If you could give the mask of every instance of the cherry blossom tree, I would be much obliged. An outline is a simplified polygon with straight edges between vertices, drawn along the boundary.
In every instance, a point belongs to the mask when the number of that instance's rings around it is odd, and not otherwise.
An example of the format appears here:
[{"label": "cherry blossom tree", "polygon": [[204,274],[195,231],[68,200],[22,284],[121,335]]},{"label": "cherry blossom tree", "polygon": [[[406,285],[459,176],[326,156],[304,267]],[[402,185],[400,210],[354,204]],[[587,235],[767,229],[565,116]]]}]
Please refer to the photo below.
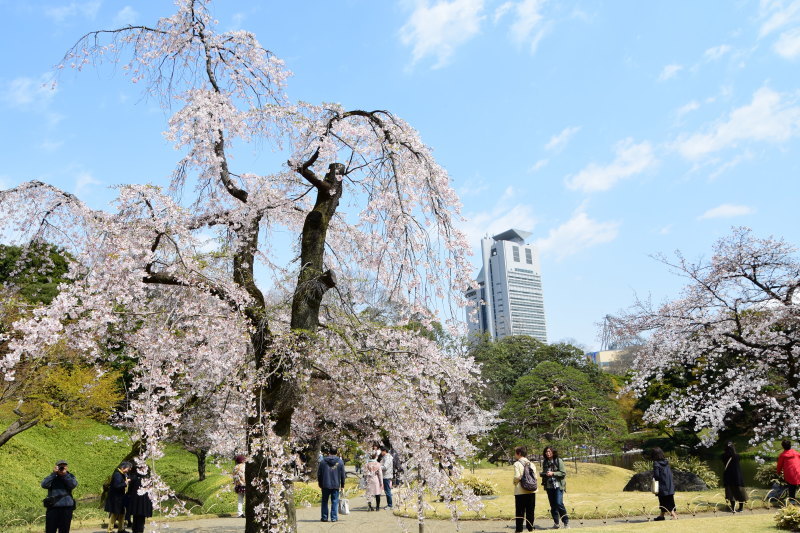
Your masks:
[{"label": "cherry blossom tree", "polygon": [[671,374],[683,377],[668,395],[654,401],[645,413],[645,421],[667,423],[672,426],[684,425],[698,433],[706,444],[713,443],[732,418],[746,409],[752,411],[757,421],[752,438],[753,444],[781,437],[800,437],[800,264],[796,248],[781,239],[755,237],[748,228],[734,228],[731,234],[716,242],[710,261],[690,262],[679,253],[674,261],[660,259],[688,282],[679,296],[655,309],[649,302],[639,301],[626,313],[615,320],[619,335],[644,334],[647,342],[638,350],[630,389],[641,397]]},{"label": "cherry blossom tree", "polygon": [[[200,393],[211,416],[231,419],[208,432],[214,450],[237,423],[247,438],[247,532],[292,530],[295,523],[289,464],[293,436],[310,430],[318,418],[358,424],[375,435],[386,431],[418,473],[421,484],[451,500],[461,492],[435,468],[434,456],[462,457],[471,452],[468,436],[484,429],[487,417],[470,402],[468,390],[477,385],[477,373],[470,358],[445,353],[433,342],[398,324],[378,326],[358,320],[358,307],[377,291],[412,316],[433,320],[432,308],[447,314],[469,282],[468,245],[456,226],[460,204],[447,175],[409,124],[386,110],[347,110],[335,104],[316,105],[290,101],[284,93],[288,73],[283,63],[246,31],[217,33],[208,0],[177,0],[177,13],[151,26],[134,26],[86,34],[65,57],[63,65],[80,69],[108,61],[121,63],[125,72],[168,109],[175,107],[165,136],[183,153],[165,189],[151,184],[121,185],[113,211],[93,210],[75,196],[36,180],[0,193],[0,218],[5,240],[45,239],[65,248],[73,258],[68,284],[50,305],[18,324],[0,371],[12,380],[16,363],[57,342],[67,343],[91,359],[115,358],[113,346],[135,362],[130,407],[125,416],[143,443],[139,463],[151,461]],[[235,149],[255,142],[281,150],[288,162],[268,175],[235,169]],[[287,268],[270,237],[278,230],[296,233],[295,259]],[[269,303],[257,279],[259,268],[286,282],[276,289],[284,299]],[[156,474],[147,488],[157,504],[170,494]]]}]

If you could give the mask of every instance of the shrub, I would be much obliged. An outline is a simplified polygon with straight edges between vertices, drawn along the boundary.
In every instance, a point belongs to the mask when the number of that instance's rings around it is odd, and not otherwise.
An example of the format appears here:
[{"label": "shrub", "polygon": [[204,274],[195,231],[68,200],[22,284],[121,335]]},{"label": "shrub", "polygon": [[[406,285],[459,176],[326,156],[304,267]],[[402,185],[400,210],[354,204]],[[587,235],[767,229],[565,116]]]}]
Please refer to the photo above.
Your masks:
[{"label": "shrub", "polygon": [[476,496],[488,496],[497,494],[497,485],[489,481],[483,480],[470,476],[462,479],[463,484],[470,488]]},{"label": "shrub", "polygon": [[321,490],[315,486],[307,484],[301,484],[297,483],[294,488],[294,495],[295,505],[310,504],[317,504],[321,502],[322,496]]},{"label": "shrub", "polygon": [[778,529],[782,529],[794,531],[800,530],[800,507],[793,505],[787,505],[780,510],[775,516],[776,525]]},{"label": "shrub", "polygon": [[[692,473],[698,476],[711,489],[719,487],[719,480],[717,474],[710,468],[706,462],[696,457],[690,456],[681,458],[670,456],[669,460],[671,468],[675,470]],[[648,461],[636,461],[633,465],[633,470],[638,473],[652,471],[652,462]]]},{"label": "shrub", "polygon": [[763,464],[759,465],[754,476],[754,480],[765,486],[770,487],[775,483],[784,484],[783,478],[776,473],[775,462],[766,462]]}]

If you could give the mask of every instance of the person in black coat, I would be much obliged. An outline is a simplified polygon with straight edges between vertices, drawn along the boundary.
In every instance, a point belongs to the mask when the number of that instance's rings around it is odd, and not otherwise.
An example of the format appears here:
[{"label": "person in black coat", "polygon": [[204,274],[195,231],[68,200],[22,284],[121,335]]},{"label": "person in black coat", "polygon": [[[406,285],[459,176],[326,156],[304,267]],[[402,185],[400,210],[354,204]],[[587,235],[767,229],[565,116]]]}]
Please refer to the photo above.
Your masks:
[{"label": "person in black coat", "polygon": [[118,523],[118,532],[124,532],[125,504],[125,492],[129,482],[128,473],[132,469],[132,464],[127,461],[123,461],[112,475],[107,498],[105,503],[104,510],[109,513],[109,519],[108,532],[112,533],[116,524]]},{"label": "person in black coat", "polygon": [[58,460],[55,465],[53,472],[46,477],[41,483],[42,488],[47,489],[46,516],[45,533],[69,533],[75,502],[71,492],[77,487],[78,483],[75,477],[68,469],[68,464],[66,460]]},{"label": "person in black coat", "polygon": [[[744,504],[748,499],[745,489],[739,456],[732,442],[728,442],[722,455],[722,461],[724,466],[723,477],[723,484],[725,488],[725,498],[729,501],[731,512],[742,512]],[[738,510],[735,506],[738,501]]]},{"label": "person in black coat", "polygon": [[656,521],[661,520],[665,520],[665,515],[668,511],[673,519],[677,519],[676,507],[674,497],[675,492],[672,471],[668,461],[664,453],[660,447],[654,447],[651,453],[653,461],[653,478],[659,482],[659,487],[657,495],[659,501],[660,515],[653,519]]},{"label": "person in black coat", "polygon": [[148,493],[138,494],[145,476],[139,474],[137,470],[133,469],[129,474],[130,479],[127,490],[127,506],[126,510],[132,529],[132,533],[144,533],[146,518],[152,517],[153,513],[153,505]]}]

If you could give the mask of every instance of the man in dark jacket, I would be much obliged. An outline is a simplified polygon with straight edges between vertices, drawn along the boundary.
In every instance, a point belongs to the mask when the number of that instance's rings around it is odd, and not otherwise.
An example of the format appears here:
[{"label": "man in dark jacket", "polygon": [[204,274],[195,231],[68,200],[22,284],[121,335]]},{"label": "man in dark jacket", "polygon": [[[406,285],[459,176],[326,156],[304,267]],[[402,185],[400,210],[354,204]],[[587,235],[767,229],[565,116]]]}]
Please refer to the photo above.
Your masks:
[{"label": "man in dark jacket", "polygon": [[68,471],[68,464],[66,460],[58,460],[55,465],[53,472],[42,481],[41,487],[48,490],[47,496],[49,505],[46,512],[46,533],[69,533],[75,502],[72,496],[72,490],[76,488],[78,483],[74,475]]},{"label": "man in dark jacket", "polygon": [[[344,488],[345,480],[345,474],[344,463],[338,455],[336,448],[330,448],[327,456],[325,456],[318,466],[318,484],[322,491],[322,498],[321,521],[326,523],[330,519],[331,523],[338,521],[339,491]],[[329,515],[328,502],[330,498],[330,513]]]}]

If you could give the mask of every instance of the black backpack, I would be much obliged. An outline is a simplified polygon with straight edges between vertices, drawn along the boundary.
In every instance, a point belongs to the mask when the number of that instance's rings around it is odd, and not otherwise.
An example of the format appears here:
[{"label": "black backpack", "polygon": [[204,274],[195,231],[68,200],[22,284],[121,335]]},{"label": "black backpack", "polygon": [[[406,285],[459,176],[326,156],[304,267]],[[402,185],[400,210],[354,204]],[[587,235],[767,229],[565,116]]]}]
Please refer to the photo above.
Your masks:
[{"label": "black backpack", "polygon": [[520,484],[523,489],[530,491],[536,491],[538,488],[538,482],[535,476],[530,462],[526,464],[525,463],[523,473],[520,480]]}]

